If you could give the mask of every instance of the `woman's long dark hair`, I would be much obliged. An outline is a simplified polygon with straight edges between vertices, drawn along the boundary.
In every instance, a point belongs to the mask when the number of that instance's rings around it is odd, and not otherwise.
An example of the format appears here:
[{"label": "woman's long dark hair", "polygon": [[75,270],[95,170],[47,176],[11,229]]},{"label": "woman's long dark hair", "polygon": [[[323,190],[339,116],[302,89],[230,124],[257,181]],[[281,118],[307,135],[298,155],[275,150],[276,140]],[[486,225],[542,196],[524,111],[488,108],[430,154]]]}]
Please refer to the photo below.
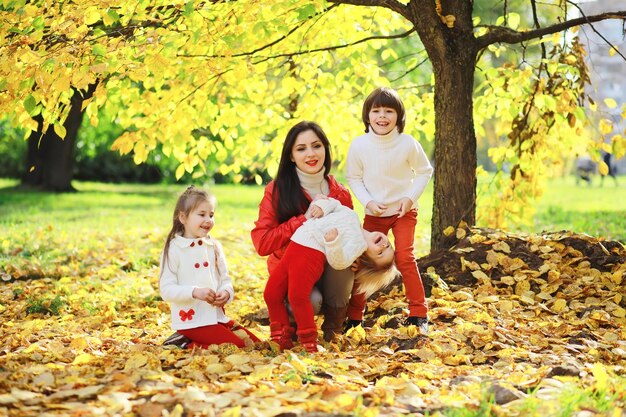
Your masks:
[{"label": "woman's long dark hair", "polygon": [[328,176],[331,168],[332,162],[331,152],[329,140],[323,130],[317,123],[309,121],[301,121],[292,127],[287,134],[283,146],[278,169],[274,182],[273,203],[277,218],[279,223],[283,223],[292,217],[298,215],[303,214],[307,209],[309,202],[301,186],[296,170],[296,164],[291,159],[292,151],[298,135],[309,130],[313,131],[323,144],[325,150],[324,171],[324,177]]}]

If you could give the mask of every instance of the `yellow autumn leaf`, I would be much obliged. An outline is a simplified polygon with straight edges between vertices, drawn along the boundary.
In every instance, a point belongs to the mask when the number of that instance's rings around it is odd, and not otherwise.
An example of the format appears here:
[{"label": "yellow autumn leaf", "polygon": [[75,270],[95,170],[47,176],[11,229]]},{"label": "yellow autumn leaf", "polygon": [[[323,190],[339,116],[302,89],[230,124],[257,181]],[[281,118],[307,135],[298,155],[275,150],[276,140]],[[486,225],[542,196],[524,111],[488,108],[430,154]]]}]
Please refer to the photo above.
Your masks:
[{"label": "yellow autumn leaf", "polygon": [[241,417],[242,413],[242,407],[241,405],[237,405],[237,406],[230,408],[222,413],[221,416],[224,417]]},{"label": "yellow autumn leaf", "polygon": [[185,166],[184,164],[180,164],[177,168],[175,172],[175,176],[178,181],[184,174],[185,172]]},{"label": "yellow autumn leaf", "polygon": [[82,353],[78,355],[77,355],[71,364],[76,365],[80,365],[87,364],[93,361],[95,358],[94,356],[88,353]]},{"label": "yellow autumn leaf", "polygon": [[619,49],[617,46],[612,46],[609,50],[609,56],[612,57],[616,54]]},{"label": "yellow autumn leaf", "polygon": [[482,281],[489,281],[490,279],[484,272],[480,270],[476,270],[471,273],[477,280]]},{"label": "yellow autumn leaf", "polygon": [[509,300],[500,300],[498,303],[498,309],[501,313],[510,314],[513,310],[513,303]]},{"label": "yellow autumn leaf", "polygon": [[600,120],[599,125],[599,129],[601,133],[606,135],[607,134],[611,133],[613,129],[613,123],[611,120],[605,119],[604,118]]},{"label": "yellow autumn leaf", "polygon": [[492,245],[492,248],[493,250],[503,252],[508,254],[511,252],[510,247],[505,241],[499,241]]},{"label": "yellow autumn leaf", "polygon": [[228,371],[228,369],[225,364],[219,363],[212,363],[205,366],[204,369],[207,373],[214,374],[219,374],[217,375],[224,373]]},{"label": "yellow autumn leaf", "polygon": [[595,379],[595,386],[598,391],[602,393],[607,389],[609,379],[609,375],[604,365],[597,362],[593,364],[592,373]]},{"label": "yellow autumn leaf", "polygon": [[85,23],[86,25],[90,25],[94,24],[100,20],[100,13],[97,6],[90,6],[85,10],[84,15]]},{"label": "yellow autumn leaf", "polygon": [[529,290],[530,288],[530,283],[526,280],[525,280],[517,282],[515,288],[515,294],[519,296],[523,296],[525,292]]},{"label": "yellow autumn leaf", "polygon": [[356,404],[356,399],[351,395],[346,393],[342,393],[337,395],[333,400],[334,405],[339,409],[351,411]]},{"label": "yellow autumn leaf", "polygon": [[567,304],[566,300],[560,298],[555,300],[551,307],[551,310],[557,313],[564,311],[567,306]]},{"label": "yellow autumn leaf", "polygon": [[240,366],[244,364],[249,363],[251,358],[247,355],[241,354],[233,354],[226,357],[225,360],[234,366]]},{"label": "yellow autumn leaf", "polygon": [[453,226],[449,226],[445,228],[443,232],[445,236],[449,236],[453,233],[455,232],[455,228]]},{"label": "yellow autumn leaf", "polygon": [[148,361],[148,357],[146,355],[139,353],[133,355],[126,361],[124,369],[127,370],[131,370],[140,368],[146,365]]},{"label": "yellow autumn leaf", "polygon": [[55,133],[62,139],[64,139],[66,135],[66,129],[63,125],[59,123],[55,123],[53,126]]},{"label": "yellow autumn leaf", "polygon": [[292,365],[294,369],[303,374],[306,374],[308,371],[308,365],[296,355],[292,353],[290,353],[288,358],[288,362]]},{"label": "yellow autumn leaf", "polygon": [[617,106],[617,102],[612,98],[605,98],[604,101],[605,105],[611,109],[616,107]]}]

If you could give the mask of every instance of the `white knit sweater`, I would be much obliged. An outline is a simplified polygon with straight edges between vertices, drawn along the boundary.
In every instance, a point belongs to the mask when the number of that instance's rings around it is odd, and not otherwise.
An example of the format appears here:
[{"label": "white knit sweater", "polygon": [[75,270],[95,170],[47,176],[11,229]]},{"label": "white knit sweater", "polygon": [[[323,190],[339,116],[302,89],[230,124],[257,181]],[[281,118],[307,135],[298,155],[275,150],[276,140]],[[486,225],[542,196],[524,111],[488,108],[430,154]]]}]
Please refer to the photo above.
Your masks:
[{"label": "white knit sweater", "polygon": [[328,183],[324,175],[324,168],[317,173],[313,174],[308,174],[302,171],[296,167],[296,172],[301,186],[305,191],[312,199],[319,194],[328,195],[330,191]]},{"label": "white knit sweater", "polygon": [[[358,216],[353,210],[342,205],[338,200],[331,198],[315,200],[313,203],[322,209],[324,213],[322,217],[309,219],[300,226],[291,237],[292,241],[325,253],[328,263],[334,268],[339,270],[349,267],[361,255],[366,251],[367,246]],[[324,240],[324,233],[335,227],[338,231],[338,237],[329,243]]]},{"label": "white knit sweater", "polygon": [[[402,198],[407,197],[413,201],[413,207],[417,207],[417,202],[432,175],[433,169],[423,149],[417,140],[408,134],[398,133],[397,128],[388,134],[383,136],[375,134],[370,127],[369,132],[354,139],[349,148],[346,165],[346,179],[352,191],[361,204],[366,207],[369,202],[373,201],[387,205],[388,209],[380,217],[388,217],[396,214]],[[366,209],[365,214],[373,214]]]}]

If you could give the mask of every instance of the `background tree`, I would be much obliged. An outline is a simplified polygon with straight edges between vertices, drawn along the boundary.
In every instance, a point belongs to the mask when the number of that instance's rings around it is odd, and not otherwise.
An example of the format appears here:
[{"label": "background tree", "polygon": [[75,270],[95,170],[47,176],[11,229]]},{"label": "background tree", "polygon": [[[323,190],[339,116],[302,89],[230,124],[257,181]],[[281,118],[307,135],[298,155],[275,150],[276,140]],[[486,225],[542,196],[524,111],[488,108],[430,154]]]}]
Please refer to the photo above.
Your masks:
[{"label": "background tree", "polygon": [[[62,134],[73,90],[83,90],[101,78],[92,98],[83,103],[85,114],[95,126],[100,109],[106,109],[125,130],[113,147],[123,153],[132,153],[136,163],[144,162],[151,151],[159,150],[180,160],[177,177],[192,171],[207,172],[209,155],[222,162],[215,170],[242,179],[242,167],[269,167],[270,174],[276,171],[274,154],[293,119],[316,119],[329,131],[340,161],[350,139],[361,131],[358,115],[363,98],[374,86],[391,83],[405,98],[413,128],[425,136],[434,135],[435,191],[431,243],[435,249],[446,245],[444,230],[463,221],[471,225],[476,221],[476,138],[474,121],[475,67],[481,52],[502,44],[526,43],[535,39],[550,46],[536,67],[515,64],[512,71],[492,72],[503,88],[480,87],[493,98],[504,94],[513,106],[503,118],[493,101],[485,107],[504,120],[500,128],[516,131],[504,156],[519,165],[507,186],[512,191],[504,197],[516,199],[519,184],[532,176],[535,139],[542,138],[545,151],[560,135],[545,133],[568,126],[581,137],[585,118],[579,86],[586,81],[576,64],[581,53],[579,45],[548,36],[581,25],[605,19],[624,19],[625,11],[568,19],[569,1],[530,3],[533,26],[523,28],[506,1],[497,25],[480,26],[473,16],[474,3],[463,0],[434,1],[357,0],[353,1],[276,1],[243,0],[235,2],[153,2],[149,5],[91,1],[78,4],[12,1],[3,3],[3,23],[0,29],[0,112],[8,114],[13,125],[38,131],[37,116],[42,118],[42,131],[52,128]],[[406,43],[405,49],[424,50],[432,67],[434,94],[412,78],[410,69],[420,63],[423,55],[401,56],[396,53],[398,42]],[[562,14],[559,24],[542,23],[543,7]],[[397,71],[404,64],[407,75],[391,79],[388,67]],[[524,76],[536,82],[518,87],[508,82],[524,80]],[[552,119],[542,126],[535,123],[543,115]],[[556,94],[566,99],[549,101],[546,97]],[[368,59],[375,50],[378,59]]]}]

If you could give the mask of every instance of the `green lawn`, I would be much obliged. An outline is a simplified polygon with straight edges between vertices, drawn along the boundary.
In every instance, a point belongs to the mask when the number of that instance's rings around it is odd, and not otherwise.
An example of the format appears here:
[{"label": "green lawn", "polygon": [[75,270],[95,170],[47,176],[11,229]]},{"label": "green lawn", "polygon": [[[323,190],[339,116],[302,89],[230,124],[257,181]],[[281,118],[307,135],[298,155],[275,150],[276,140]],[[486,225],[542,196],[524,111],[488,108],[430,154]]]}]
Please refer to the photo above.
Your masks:
[{"label": "green lawn", "polygon": [[[18,184],[17,180],[0,179],[0,238],[6,239],[13,235],[27,235],[38,228],[45,227],[61,230],[65,233],[78,234],[88,231],[104,238],[109,231],[122,228],[126,234],[141,234],[150,229],[160,235],[166,233],[171,223],[171,212],[177,195],[184,189],[183,185],[106,184],[89,182],[74,182],[79,192],[63,194],[26,192],[12,187]],[[532,226],[514,226],[512,231],[533,232],[567,230],[615,240],[626,241],[626,178],[620,178],[622,183],[617,186],[610,180],[602,188],[598,182],[591,186],[576,184],[573,176],[552,180],[547,191],[537,204],[537,212]],[[252,227],[257,215],[258,204],[263,194],[263,188],[259,186],[229,185],[210,185],[218,199],[217,226],[214,233],[219,239],[232,238],[234,234],[247,234]],[[420,201],[419,219],[416,234],[416,250],[419,256],[428,252],[430,235],[430,224],[432,209],[432,181]],[[362,208],[355,199],[356,211],[362,216]]]}]

